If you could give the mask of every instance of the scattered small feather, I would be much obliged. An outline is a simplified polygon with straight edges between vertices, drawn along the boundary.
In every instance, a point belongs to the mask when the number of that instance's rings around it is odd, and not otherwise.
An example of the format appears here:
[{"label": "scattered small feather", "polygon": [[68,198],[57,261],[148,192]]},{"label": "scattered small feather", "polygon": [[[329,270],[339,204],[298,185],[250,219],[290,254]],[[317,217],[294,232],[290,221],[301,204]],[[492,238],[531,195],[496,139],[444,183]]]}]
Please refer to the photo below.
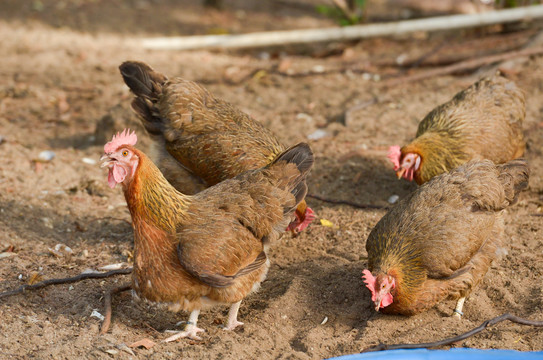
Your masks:
[{"label": "scattered small feather", "polygon": [[147,349],[150,349],[156,345],[156,343],[151,340],[147,338],[143,338],[145,339],[140,340],[129,345],[130,348],[134,348],[143,347]]},{"label": "scattered small feather", "polygon": [[334,225],[331,221],[324,219],[320,219],[320,223],[322,226],[329,227],[334,227]]},{"label": "scattered small feather", "polygon": [[30,276],[27,282],[28,285],[32,285],[39,282],[43,280],[43,277],[37,272],[33,272]]},{"label": "scattered small feather", "polygon": [[399,196],[395,194],[391,196],[390,196],[387,201],[391,204],[392,204],[396,203],[399,199]]},{"label": "scattered small feather", "polygon": [[109,354],[114,355],[118,354],[118,351],[114,349],[108,349],[103,351]]},{"label": "scattered small feather", "polygon": [[15,256],[17,255],[17,253],[11,252],[3,252],[1,253],[0,254],[0,259]]},{"label": "scattered small feather", "polygon": [[94,308],[90,316],[90,317],[94,317],[97,318],[102,321],[106,318],[105,317],[95,309]]}]

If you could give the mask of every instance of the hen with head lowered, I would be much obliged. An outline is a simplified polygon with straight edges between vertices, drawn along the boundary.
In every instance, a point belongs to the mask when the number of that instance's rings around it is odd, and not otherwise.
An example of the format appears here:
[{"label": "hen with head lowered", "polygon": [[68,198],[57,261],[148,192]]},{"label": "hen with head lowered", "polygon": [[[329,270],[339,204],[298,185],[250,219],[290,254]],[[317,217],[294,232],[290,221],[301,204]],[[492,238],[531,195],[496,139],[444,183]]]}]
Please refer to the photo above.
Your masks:
[{"label": "hen with head lowered", "polygon": [[497,249],[502,246],[504,229],[503,210],[515,203],[519,192],[528,186],[529,171],[525,160],[517,159],[501,165],[496,165],[489,160],[471,161],[450,172],[437,176],[400,201],[374,227],[367,240],[366,247],[368,254],[368,269],[363,271],[366,285],[370,289],[376,310],[391,313],[410,315],[418,313],[432,307],[439,302],[447,298],[459,299],[455,311],[460,315],[465,298],[481,280],[497,255]]},{"label": "hen with head lowered", "polygon": [[388,156],[392,162],[399,178],[403,177],[408,180],[415,180],[419,185],[428,181],[433,177],[453,169],[470,160],[489,159],[496,163],[502,163],[523,156],[525,145],[522,129],[522,123],[525,117],[525,95],[513,82],[498,75],[488,78],[484,78],[454,96],[450,101],[435,108],[420,122],[415,139],[404,147],[394,146],[390,147]]}]

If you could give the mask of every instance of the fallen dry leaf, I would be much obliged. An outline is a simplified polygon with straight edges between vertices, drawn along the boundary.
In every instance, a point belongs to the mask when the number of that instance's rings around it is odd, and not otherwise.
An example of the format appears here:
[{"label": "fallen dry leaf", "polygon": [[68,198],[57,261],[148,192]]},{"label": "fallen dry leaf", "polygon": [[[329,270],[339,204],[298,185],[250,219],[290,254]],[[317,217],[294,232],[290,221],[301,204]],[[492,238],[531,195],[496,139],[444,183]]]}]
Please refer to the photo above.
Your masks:
[{"label": "fallen dry leaf", "polygon": [[322,226],[329,227],[334,227],[334,225],[331,221],[324,219],[320,219],[320,223]]},{"label": "fallen dry leaf", "polygon": [[147,349],[150,349],[156,345],[156,343],[151,340],[147,338],[143,338],[145,339],[140,340],[129,345],[130,348],[134,348],[143,347]]}]

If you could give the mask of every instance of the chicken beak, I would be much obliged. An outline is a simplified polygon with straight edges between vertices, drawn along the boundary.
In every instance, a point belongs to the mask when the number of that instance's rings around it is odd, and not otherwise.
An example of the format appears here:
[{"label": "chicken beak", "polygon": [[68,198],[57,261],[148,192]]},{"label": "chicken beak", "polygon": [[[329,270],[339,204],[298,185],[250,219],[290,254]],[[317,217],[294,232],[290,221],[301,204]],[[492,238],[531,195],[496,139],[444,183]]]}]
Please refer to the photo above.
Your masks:
[{"label": "chicken beak", "polygon": [[[112,160],[108,154],[104,154],[100,159],[101,160],[99,161],[104,161],[104,162],[100,165],[101,168],[108,167],[112,164],[113,161]],[[108,160],[106,161],[103,160]]]},{"label": "chicken beak", "polygon": [[375,307],[375,311],[379,312],[380,307],[381,308],[380,304],[381,306],[381,298],[378,294],[374,303]]},{"label": "chicken beak", "polygon": [[403,176],[406,170],[405,168],[402,168],[396,172],[398,179],[401,179]]}]

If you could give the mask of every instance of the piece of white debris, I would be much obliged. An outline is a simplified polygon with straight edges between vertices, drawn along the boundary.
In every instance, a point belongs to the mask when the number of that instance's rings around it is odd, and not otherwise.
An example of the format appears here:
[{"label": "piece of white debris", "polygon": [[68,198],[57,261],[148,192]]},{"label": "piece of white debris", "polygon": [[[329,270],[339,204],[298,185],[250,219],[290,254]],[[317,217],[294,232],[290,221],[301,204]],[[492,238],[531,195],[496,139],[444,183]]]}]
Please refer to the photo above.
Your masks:
[{"label": "piece of white debris", "polygon": [[56,156],[55,152],[54,152],[50,150],[45,150],[41,152],[40,152],[38,156],[38,159],[42,161],[47,162],[51,161]]},{"label": "piece of white debris", "polygon": [[317,129],[317,130],[307,136],[308,139],[313,140],[317,140],[325,137],[329,135],[330,134],[326,131],[321,129]]},{"label": "piece of white debris", "polygon": [[122,262],[124,263],[119,263],[107,265],[100,267],[99,270],[106,270],[104,271],[116,270],[121,269],[127,265],[127,263],[126,263]]},{"label": "piece of white debris", "polygon": [[83,158],[82,159],[82,160],[85,164],[94,165],[98,162],[94,159],[85,157]]},{"label": "piece of white debris", "polygon": [[94,308],[90,316],[90,317],[94,317],[97,318],[102,321],[106,318],[105,317],[95,309]]},{"label": "piece of white debris", "polygon": [[68,253],[73,253],[73,250],[65,244],[59,243],[57,244],[56,244],[54,248],[56,252],[57,251],[62,251]]},{"label": "piece of white debris", "polygon": [[321,323],[321,325],[323,325],[327,323],[328,319],[328,318],[329,317],[325,316]]},{"label": "piece of white debris", "polygon": [[3,252],[1,253],[0,254],[0,259],[15,256],[17,255],[17,253],[11,252]]},{"label": "piece of white debris", "polygon": [[391,196],[390,196],[387,201],[391,204],[392,204],[396,203],[399,199],[399,196],[395,194]]}]

